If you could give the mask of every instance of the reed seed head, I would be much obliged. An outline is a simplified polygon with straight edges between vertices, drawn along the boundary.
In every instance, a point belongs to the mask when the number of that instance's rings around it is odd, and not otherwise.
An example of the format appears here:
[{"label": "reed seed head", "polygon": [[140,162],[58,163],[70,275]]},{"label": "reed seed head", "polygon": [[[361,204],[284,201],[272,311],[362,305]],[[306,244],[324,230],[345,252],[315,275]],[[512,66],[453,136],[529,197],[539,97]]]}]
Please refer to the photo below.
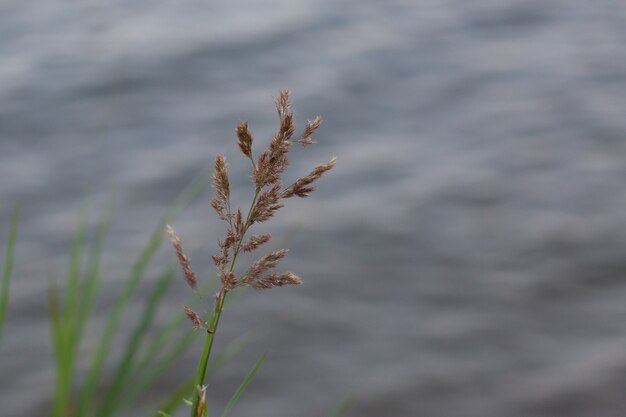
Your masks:
[{"label": "reed seed head", "polygon": [[216,192],[216,196],[211,200],[211,204],[220,219],[224,220],[228,220],[230,215],[229,210],[230,192],[230,188],[228,176],[228,171],[225,156],[218,154],[215,161],[215,170],[212,179],[212,183]]},{"label": "reed seed head", "polygon": [[306,126],[302,134],[298,140],[298,144],[299,143],[303,146],[311,145],[317,143],[312,138],[313,133],[320,127],[322,120],[320,116],[318,116],[314,119],[308,121]]},{"label": "reed seed head", "polygon": [[240,281],[240,285],[250,285],[260,277],[264,273],[276,267],[281,259],[283,259],[289,251],[285,249],[281,249],[269,253],[265,255],[251,265],[244,277]]},{"label": "reed seed head", "polygon": [[242,245],[242,249],[246,252],[250,252],[257,249],[257,248],[271,240],[271,234],[265,234],[261,235],[253,235]]},{"label": "reed seed head", "polygon": [[[303,281],[292,272],[278,273],[271,272],[287,254],[287,249],[282,249],[268,253],[250,265],[246,273],[238,279],[234,271],[236,261],[241,251],[251,252],[271,240],[271,234],[253,235],[244,241],[247,232],[253,224],[268,221],[283,205],[283,199],[295,196],[306,197],[315,190],[313,183],[336,165],[335,159],[315,167],[307,176],[300,178],[283,190],[281,177],[289,165],[288,155],[293,141],[295,129],[288,90],[281,90],[274,103],[279,120],[279,128],[267,147],[261,151],[255,161],[252,150],[253,136],[246,121],[239,123],[235,129],[239,149],[251,162],[255,193],[249,210],[245,217],[239,206],[234,212],[231,207],[231,196],[227,165],[225,157],[218,154],[215,160],[215,170],[211,180],[216,193],[210,202],[218,217],[227,223],[226,237],[222,241],[218,241],[220,249],[219,253],[211,256],[218,270],[222,288],[215,294],[215,302],[211,328],[188,306],[184,307],[185,314],[196,328],[206,329],[208,333],[207,342],[211,343],[228,292],[239,287],[250,286],[258,290],[299,284]],[[181,243],[172,228],[168,225],[167,232],[174,247],[188,284],[194,291],[197,286],[197,280],[190,266],[189,258],[184,254]],[[192,414],[196,417],[202,417],[206,411],[206,386],[197,385],[192,406]],[[314,144],[313,136],[321,124],[320,116],[308,121],[302,134],[298,137],[297,142],[304,146]],[[201,360],[200,366],[206,368],[209,356],[205,354]],[[204,383],[201,377],[199,384]]]},{"label": "reed seed head", "polygon": [[200,317],[196,312],[186,305],[185,304],[184,309],[185,314],[188,318],[194,325],[194,329],[198,330],[201,329],[205,329],[207,328],[206,324],[202,321]]},{"label": "reed seed head", "polygon": [[297,276],[290,272],[280,274],[271,274],[266,276],[262,278],[257,279],[250,283],[250,287],[251,286],[256,289],[270,289],[274,287],[281,287],[287,285],[298,285],[302,284],[302,280]]},{"label": "reed seed head", "polygon": [[183,250],[181,241],[175,233],[173,229],[170,225],[166,225],[166,231],[175,250],[178,259],[180,264],[183,271],[185,280],[191,289],[196,290],[197,286],[197,278],[190,265],[190,260],[185,254]]},{"label": "reed seed head", "polygon": [[227,291],[229,291],[237,286],[238,282],[236,278],[234,273],[231,271],[221,270],[220,273],[220,280],[224,289]]},{"label": "reed seed head", "polygon": [[248,124],[247,121],[242,121],[236,128],[236,132],[238,139],[238,144],[243,154],[247,156],[248,158],[252,158],[252,149],[253,137],[251,133],[248,128]]},{"label": "reed seed head", "polygon": [[282,119],[285,114],[289,113],[290,108],[291,104],[289,97],[289,92],[285,89],[281,89],[278,96],[275,101],[276,110],[280,119]]},{"label": "reed seed head", "polygon": [[281,191],[282,185],[280,181],[279,181],[270,188],[265,190],[260,194],[251,214],[250,223],[260,223],[269,220],[274,215],[276,211],[283,207],[283,204],[280,202],[281,198]]},{"label": "reed seed head", "polygon": [[336,166],[336,159],[334,158],[327,163],[318,165],[306,176],[299,179],[282,192],[282,198],[287,198],[295,196],[304,198],[310,196],[308,195],[316,189],[310,185],[322,176],[322,175]]}]

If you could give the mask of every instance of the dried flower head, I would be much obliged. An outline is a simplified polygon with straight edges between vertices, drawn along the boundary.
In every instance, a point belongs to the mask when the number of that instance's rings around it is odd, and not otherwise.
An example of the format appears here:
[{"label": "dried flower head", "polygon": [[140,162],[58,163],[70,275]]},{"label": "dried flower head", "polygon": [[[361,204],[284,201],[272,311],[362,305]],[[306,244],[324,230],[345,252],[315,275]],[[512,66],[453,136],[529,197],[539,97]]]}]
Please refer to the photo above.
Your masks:
[{"label": "dried flower head", "polygon": [[[217,154],[212,182],[215,192],[211,205],[220,219],[224,220],[227,226],[225,238],[219,242],[219,252],[212,257],[220,279],[221,287],[215,295],[213,314],[207,325],[190,307],[185,306],[185,313],[195,326],[207,330],[204,352],[200,360],[198,375],[195,382],[197,389],[194,394],[191,411],[192,417],[202,417],[206,411],[206,388],[204,380],[213,341],[224,305],[227,293],[238,287],[250,286],[256,289],[266,289],[303,283],[300,277],[291,272],[278,273],[272,271],[287,254],[287,249],[277,250],[266,254],[250,265],[246,273],[238,277],[234,270],[239,253],[254,251],[271,239],[270,234],[252,235],[246,241],[246,235],[253,224],[268,221],[284,206],[283,200],[292,196],[306,197],[315,190],[313,183],[335,166],[335,159],[315,167],[308,175],[297,180],[283,190],[282,176],[289,164],[288,155],[293,141],[295,129],[288,90],[281,90],[274,102],[279,120],[279,128],[267,147],[259,152],[255,160],[253,149],[253,136],[246,121],[242,122],[235,128],[239,150],[251,161],[254,193],[247,215],[238,207],[231,209],[231,193],[226,158]],[[184,254],[181,243],[169,225],[167,230],[188,284],[194,290],[197,286],[197,280],[190,266],[188,257]],[[315,143],[312,137],[322,123],[319,116],[308,122],[297,142],[304,146]]]},{"label": "dried flower head", "polygon": [[197,288],[197,279],[195,274],[191,268],[189,258],[185,254],[183,250],[181,241],[175,233],[173,229],[170,225],[166,225],[166,231],[175,250],[178,259],[184,274],[185,279],[190,288],[194,290]]},{"label": "dried flower head", "polygon": [[299,277],[294,274],[290,272],[279,274],[274,273],[261,278],[259,278],[251,282],[249,285],[256,289],[270,289],[274,287],[280,287],[286,285],[298,285],[302,283],[302,281]]},{"label": "dried flower head", "polygon": [[230,188],[228,176],[228,172],[225,157],[219,154],[217,154],[215,162],[215,171],[212,178],[212,182],[216,192],[216,196],[211,200],[211,204],[220,219],[225,220],[230,220]]},{"label": "dried flower head", "polygon": [[252,159],[252,149],[253,137],[248,128],[248,123],[245,121],[239,124],[236,128],[236,131],[238,139],[238,144],[243,154]]},{"label": "dried flower head", "polygon": [[264,234],[262,235],[252,235],[242,246],[242,250],[245,252],[250,252],[256,249],[262,245],[270,241],[271,237],[271,234]]},{"label": "dried flower head", "polygon": [[272,187],[261,192],[255,205],[250,217],[250,223],[260,223],[269,220],[274,214],[277,211],[284,206],[280,201],[281,199],[281,192],[282,184],[277,181]]},{"label": "dried flower head", "polygon": [[282,259],[287,255],[288,251],[286,249],[276,250],[265,255],[251,265],[247,272],[241,280],[240,285],[252,284],[255,281],[264,273],[276,267],[281,259]]},{"label": "dried flower head", "polygon": [[291,103],[289,97],[289,92],[285,89],[281,89],[278,98],[276,98],[275,103],[276,110],[278,114],[279,118],[281,118],[281,120],[284,115],[288,114],[291,107]]},{"label": "dried flower head", "polygon": [[[216,193],[210,202],[220,219],[224,220],[227,225],[225,238],[219,242],[219,252],[211,257],[218,271],[221,287],[216,296],[216,309],[221,311],[225,294],[238,287],[249,286],[258,289],[266,289],[288,285],[296,285],[302,282],[300,278],[291,272],[281,273],[271,272],[287,254],[287,250],[283,249],[268,253],[249,266],[248,270],[239,279],[235,271],[235,263],[240,253],[254,251],[271,239],[271,234],[253,235],[246,239],[246,235],[253,224],[269,221],[284,205],[284,199],[296,196],[306,197],[315,190],[313,183],[336,165],[335,159],[315,167],[310,173],[284,188],[281,178],[289,164],[289,154],[293,141],[295,129],[294,120],[288,90],[281,90],[274,103],[279,120],[279,127],[266,148],[261,150],[255,158],[253,151],[254,138],[247,121],[240,122],[235,129],[238,147],[251,162],[255,192],[249,209],[245,215],[240,207],[231,206],[231,193],[226,160],[223,155],[216,155],[214,173],[211,180]],[[188,257],[184,254],[180,241],[168,225],[168,232],[189,286],[196,290],[197,280],[190,266]],[[315,143],[312,137],[322,124],[320,116],[308,121],[302,133],[296,141],[304,146]],[[206,326],[192,310],[186,307],[184,312],[196,326],[202,325]]]},{"label": "dried flower head", "polygon": [[327,163],[318,165],[305,177],[299,179],[282,192],[282,197],[285,198],[296,196],[304,198],[310,196],[308,195],[316,189],[310,185],[322,176],[326,172],[335,167],[336,163],[336,159],[334,158]]},{"label": "dried flower head", "polygon": [[307,126],[305,127],[304,131],[298,140],[298,142],[303,146],[311,145],[316,143],[312,138],[313,133],[320,127],[322,120],[320,116],[317,116],[316,118],[307,122]]},{"label": "dried flower head", "polygon": [[186,305],[184,307],[185,316],[186,315],[190,321],[194,324],[194,328],[198,330],[201,329],[205,329],[207,328],[206,324],[202,321],[200,317],[196,312]]},{"label": "dried flower head", "polygon": [[222,284],[222,287],[227,291],[228,291],[236,287],[238,282],[236,278],[234,273],[232,271],[220,270],[220,280]]}]

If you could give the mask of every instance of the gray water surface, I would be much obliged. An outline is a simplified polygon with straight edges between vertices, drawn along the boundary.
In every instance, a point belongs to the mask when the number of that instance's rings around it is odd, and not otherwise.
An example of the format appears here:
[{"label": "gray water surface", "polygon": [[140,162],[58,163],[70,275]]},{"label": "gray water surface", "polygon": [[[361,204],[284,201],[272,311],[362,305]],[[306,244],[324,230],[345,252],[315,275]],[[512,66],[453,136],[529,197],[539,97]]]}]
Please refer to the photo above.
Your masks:
[{"label": "gray water surface", "polygon": [[[357,398],[347,417],[498,416],[622,417],[626,409],[626,73],[626,6],[620,1],[545,0],[541,1],[452,0],[204,2],[192,1],[29,2],[6,0],[0,3],[0,220],[4,234],[13,202],[21,203],[22,219],[14,283],[0,359],[0,415],[7,417],[41,414],[54,385],[46,303],[46,276],[63,276],[81,203],[87,198],[92,223],[111,194],[116,204],[105,260],[105,298],[89,333],[92,344],[134,258],[177,193],[210,166],[217,151],[230,158],[234,187],[246,187],[247,167],[237,152],[232,127],[245,118],[261,144],[277,127],[271,98],[283,87],[292,91],[298,125],[320,113],[325,121],[315,148],[293,151],[290,179],[306,173],[315,164],[337,155],[339,164],[310,199],[291,202],[269,226],[277,237],[288,235],[291,252],[285,266],[306,279],[303,287],[242,294],[225,312],[217,349],[243,334],[254,334],[254,343],[218,374],[210,386],[210,402],[223,405],[256,358],[267,350],[270,355],[234,412],[240,416],[325,416],[347,394]],[[223,229],[208,207],[210,187],[175,223],[197,269],[210,274],[209,258]],[[199,341],[154,395],[156,399],[191,374],[201,346]],[[168,310],[177,311],[189,294],[182,282],[173,288]],[[173,260],[170,248],[162,248],[145,286],[154,282],[159,267]],[[248,188],[235,195],[243,205]],[[129,319],[143,301],[137,298]]]}]

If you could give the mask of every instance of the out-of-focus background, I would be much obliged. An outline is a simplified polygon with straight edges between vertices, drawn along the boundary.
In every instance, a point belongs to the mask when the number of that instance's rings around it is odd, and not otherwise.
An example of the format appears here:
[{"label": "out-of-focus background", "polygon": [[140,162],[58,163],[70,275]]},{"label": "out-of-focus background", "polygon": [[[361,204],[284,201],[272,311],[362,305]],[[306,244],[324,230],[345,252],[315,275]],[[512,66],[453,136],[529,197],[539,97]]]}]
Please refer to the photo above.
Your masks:
[{"label": "out-of-focus background", "polygon": [[[237,416],[325,416],[347,394],[356,398],[346,416],[568,416],[618,417],[626,410],[626,8],[620,1],[545,0],[235,1],[1,1],[0,8],[0,222],[5,232],[13,202],[20,201],[22,217],[14,280],[0,362],[0,403],[3,417],[29,416],[45,410],[54,383],[46,301],[46,276],[64,273],[81,202],[86,199],[92,221],[113,194],[116,208],[103,266],[110,304],[147,236],[180,190],[209,167],[218,151],[228,156],[239,203],[246,203],[246,163],[238,154],[232,128],[246,118],[260,145],[269,139],[277,126],[272,100],[281,87],[291,89],[298,126],[320,113],[324,119],[315,148],[294,149],[290,174],[293,179],[335,155],[339,166],[320,182],[320,190],[306,201],[291,201],[270,226],[276,237],[286,237],[291,251],[285,266],[304,277],[305,286],[264,292],[246,291],[224,312],[217,349],[242,334],[253,334],[254,341],[237,359],[226,365],[209,385],[209,401],[223,405],[253,361],[265,350],[270,355],[236,408]],[[197,269],[210,275],[210,258],[224,229],[209,208],[209,188],[175,223]],[[170,375],[173,386],[192,373],[203,342],[199,341]],[[177,312],[190,293],[182,281],[173,288],[167,308]],[[162,248],[157,265],[174,261],[170,248]],[[98,321],[94,323],[89,337],[98,338]]]}]

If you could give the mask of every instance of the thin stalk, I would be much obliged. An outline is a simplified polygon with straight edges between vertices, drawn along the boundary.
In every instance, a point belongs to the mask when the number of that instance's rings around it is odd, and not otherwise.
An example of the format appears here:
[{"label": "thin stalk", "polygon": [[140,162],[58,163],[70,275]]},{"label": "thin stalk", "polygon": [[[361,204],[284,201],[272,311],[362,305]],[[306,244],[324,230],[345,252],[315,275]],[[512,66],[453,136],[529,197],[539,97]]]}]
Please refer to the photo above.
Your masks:
[{"label": "thin stalk", "polygon": [[214,311],[209,324],[209,327],[205,341],[203,352],[198,366],[194,388],[194,393],[191,411],[191,416],[196,417],[196,410],[198,406],[199,398],[199,392],[198,387],[203,387],[209,359],[212,348],[214,338],[226,295],[226,291],[222,289],[218,295],[215,305]]},{"label": "thin stalk", "polygon": [[[204,384],[205,377],[215,335],[226,297],[227,291],[223,285],[216,298],[214,309],[208,328],[202,355],[199,362],[196,377],[194,389],[193,400],[191,410],[191,417],[195,417],[200,395],[198,387],[202,387]],[[247,216],[246,221],[242,235],[235,249],[229,271],[232,272],[235,266],[237,256],[240,251],[244,237],[250,225],[250,220],[257,200],[260,193],[261,189],[257,188]]]}]

